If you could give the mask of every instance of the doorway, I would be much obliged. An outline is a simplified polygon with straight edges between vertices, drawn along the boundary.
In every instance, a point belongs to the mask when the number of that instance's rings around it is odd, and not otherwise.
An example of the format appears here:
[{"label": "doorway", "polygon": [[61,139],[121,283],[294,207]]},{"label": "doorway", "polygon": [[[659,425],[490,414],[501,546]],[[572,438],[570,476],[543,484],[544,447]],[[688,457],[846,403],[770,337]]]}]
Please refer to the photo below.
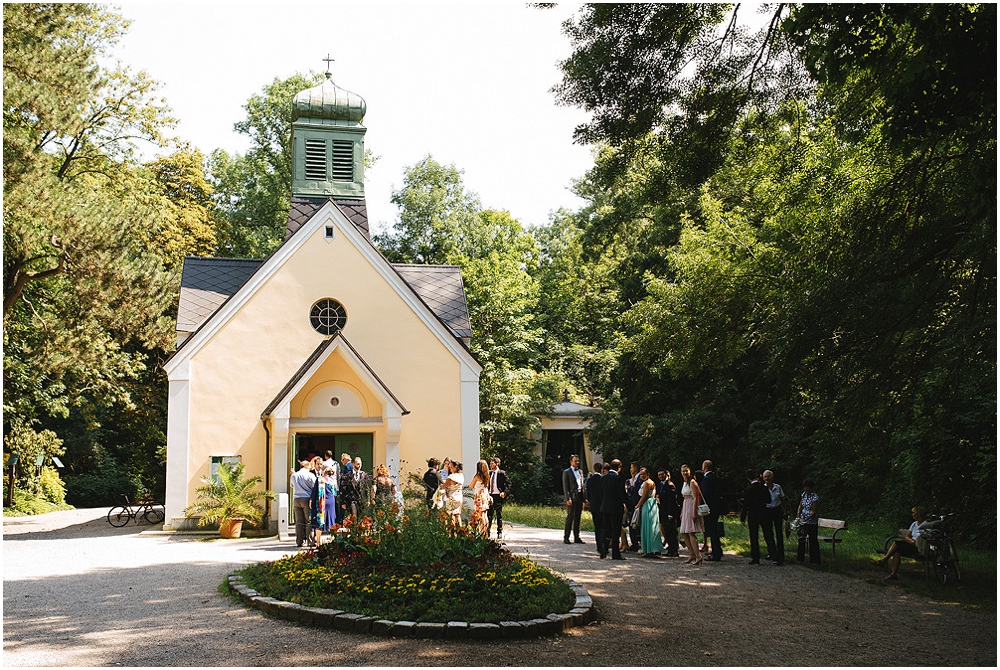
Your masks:
[{"label": "doorway", "polygon": [[352,458],[360,456],[363,464],[362,469],[371,474],[373,473],[374,456],[373,451],[373,433],[353,433],[351,434],[296,434],[295,447],[296,462],[303,460],[316,455],[325,457],[326,451],[331,451],[335,461],[340,462],[340,455],[347,452]]},{"label": "doorway", "polygon": [[583,432],[579,430],[545,430],[543,437],[545,444],[545,463],[548,468],[551,484],[550,490],[560,495],[563,491],[562,482],[562,472],[570,466],[569,459],[570,455],[575,454],[579,455],[581,460],[581,468],[586,476],[587,472],[586,459],[584,455],[584,445]]}]

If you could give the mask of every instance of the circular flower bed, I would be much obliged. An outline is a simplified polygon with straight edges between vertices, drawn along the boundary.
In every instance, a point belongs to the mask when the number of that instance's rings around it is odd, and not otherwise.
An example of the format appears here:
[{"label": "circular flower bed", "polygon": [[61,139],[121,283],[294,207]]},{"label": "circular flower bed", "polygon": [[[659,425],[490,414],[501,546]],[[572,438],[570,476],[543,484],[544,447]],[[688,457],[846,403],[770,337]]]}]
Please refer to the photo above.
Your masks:
[{"label": "circular flower bed", "polygon": [[421,622],[466,621],[472,623],[494,623],[543,617],[552,612],[568,612],[576,599],[569,585],[551,571],[509,551],[495,541],[464,528],[448,529],[443,516],[423,510],[400,516],[392,509],[380,509],[356,523],[349,517],[344,529],[318,548],[275,561],[252,565],[238,572],[246,585],[262,595],[311,607],[343,610],[377,618]]}]

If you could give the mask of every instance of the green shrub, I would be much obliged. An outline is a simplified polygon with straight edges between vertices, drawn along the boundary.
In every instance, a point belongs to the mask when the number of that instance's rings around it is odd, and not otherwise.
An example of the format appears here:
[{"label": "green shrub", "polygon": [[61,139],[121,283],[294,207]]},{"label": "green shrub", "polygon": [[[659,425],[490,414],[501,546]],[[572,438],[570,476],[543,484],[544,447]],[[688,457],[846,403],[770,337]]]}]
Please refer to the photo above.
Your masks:
[{"label": "green shrub", "polygon": [[28,422],[21,419],[13,419],[4,438],[4,452],[8,454],[17,454],[19,458],[15,485],[15,489],[34,490],[36,483],[36,470],[34,464],[38,456],[48,459],[54,456],[62,456],[65,452],[62,441],[52,430],[35,431]]},{"label": "green shrub", "polygon": [[83,507],[97,507],[121,504],[123,495],[127,495],[133,500],[138,492],[135,485],[127,473],[112,471],[70,476],[66,477],[66,499],[71,504]]},{"label": "green shrub", "polygon": [[53,503],[20,488],[15,488],[13,505],[10,507],[4,507],[3,512],[5,516],[28,516],[48,513],[53,511],[73,509],[71,505]]},{"label": "green shrub", "polygon": [[41,471],[39,482],[39,494],[44,500],[57,505],[65,505],[66,490],[63,482],[55,468],[48,466],[44,466]]}]

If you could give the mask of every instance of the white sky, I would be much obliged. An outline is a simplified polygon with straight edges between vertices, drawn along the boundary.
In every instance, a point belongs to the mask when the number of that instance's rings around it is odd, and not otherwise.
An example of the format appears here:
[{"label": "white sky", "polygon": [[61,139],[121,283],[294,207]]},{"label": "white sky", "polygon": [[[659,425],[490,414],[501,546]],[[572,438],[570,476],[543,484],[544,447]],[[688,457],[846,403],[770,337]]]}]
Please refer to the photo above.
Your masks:
[{"label": "white sky", "polygon": [[592,165],[591,148],[573,144],[571,131],[588,117],[581,109],[557,106],[549,89],[561,80],[556,63],[570,54],[570,45],[559,26],[578,6],[564,3],[551,10],[534,9],[521,2],[480,3],[298,2],[216,2],[123,2],[119,6],[132,25],[114,54],[134,70],[145,70],[164,86],[159,90],[180,120],[176,134],[207,154],[216,148],[243,153],[249,146],[247,138],[232,131],[233,124],[244,118],[243,103],[272,79],[326,69],[321,59],[330,52],[334,82],[366,99],[366,147],[381,158],[365,177],[369,217],[374,227],[393,223],[397,212],[389,200],[391,189],[401,187],[403,170],[429,153],[439,162],[463,169],[465,187],[478,193],[484,207],[506,209],[526,226],[546,223],[549,213],[562,206],[573,210],[584,204],[567,189]]}]

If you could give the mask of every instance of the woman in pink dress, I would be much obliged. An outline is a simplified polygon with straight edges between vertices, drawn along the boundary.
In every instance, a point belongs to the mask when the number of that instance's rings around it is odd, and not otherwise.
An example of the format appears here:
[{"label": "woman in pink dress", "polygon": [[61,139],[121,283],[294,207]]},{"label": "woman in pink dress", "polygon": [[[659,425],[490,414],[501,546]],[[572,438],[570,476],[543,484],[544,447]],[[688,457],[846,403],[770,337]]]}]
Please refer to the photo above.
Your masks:
[{"label": "woman in pink dress", "polygon": [[704,522],[697,512],[697,507],[701,500],[700,488],[688,465],[682,465],[681,472],[684,483],[682,489],[683,502],[681,514],[680,532],[685,536],[685,544],[688,549],[689,557],[685,563],[696,565],[703,563],[696,535],[704,532]]}]

